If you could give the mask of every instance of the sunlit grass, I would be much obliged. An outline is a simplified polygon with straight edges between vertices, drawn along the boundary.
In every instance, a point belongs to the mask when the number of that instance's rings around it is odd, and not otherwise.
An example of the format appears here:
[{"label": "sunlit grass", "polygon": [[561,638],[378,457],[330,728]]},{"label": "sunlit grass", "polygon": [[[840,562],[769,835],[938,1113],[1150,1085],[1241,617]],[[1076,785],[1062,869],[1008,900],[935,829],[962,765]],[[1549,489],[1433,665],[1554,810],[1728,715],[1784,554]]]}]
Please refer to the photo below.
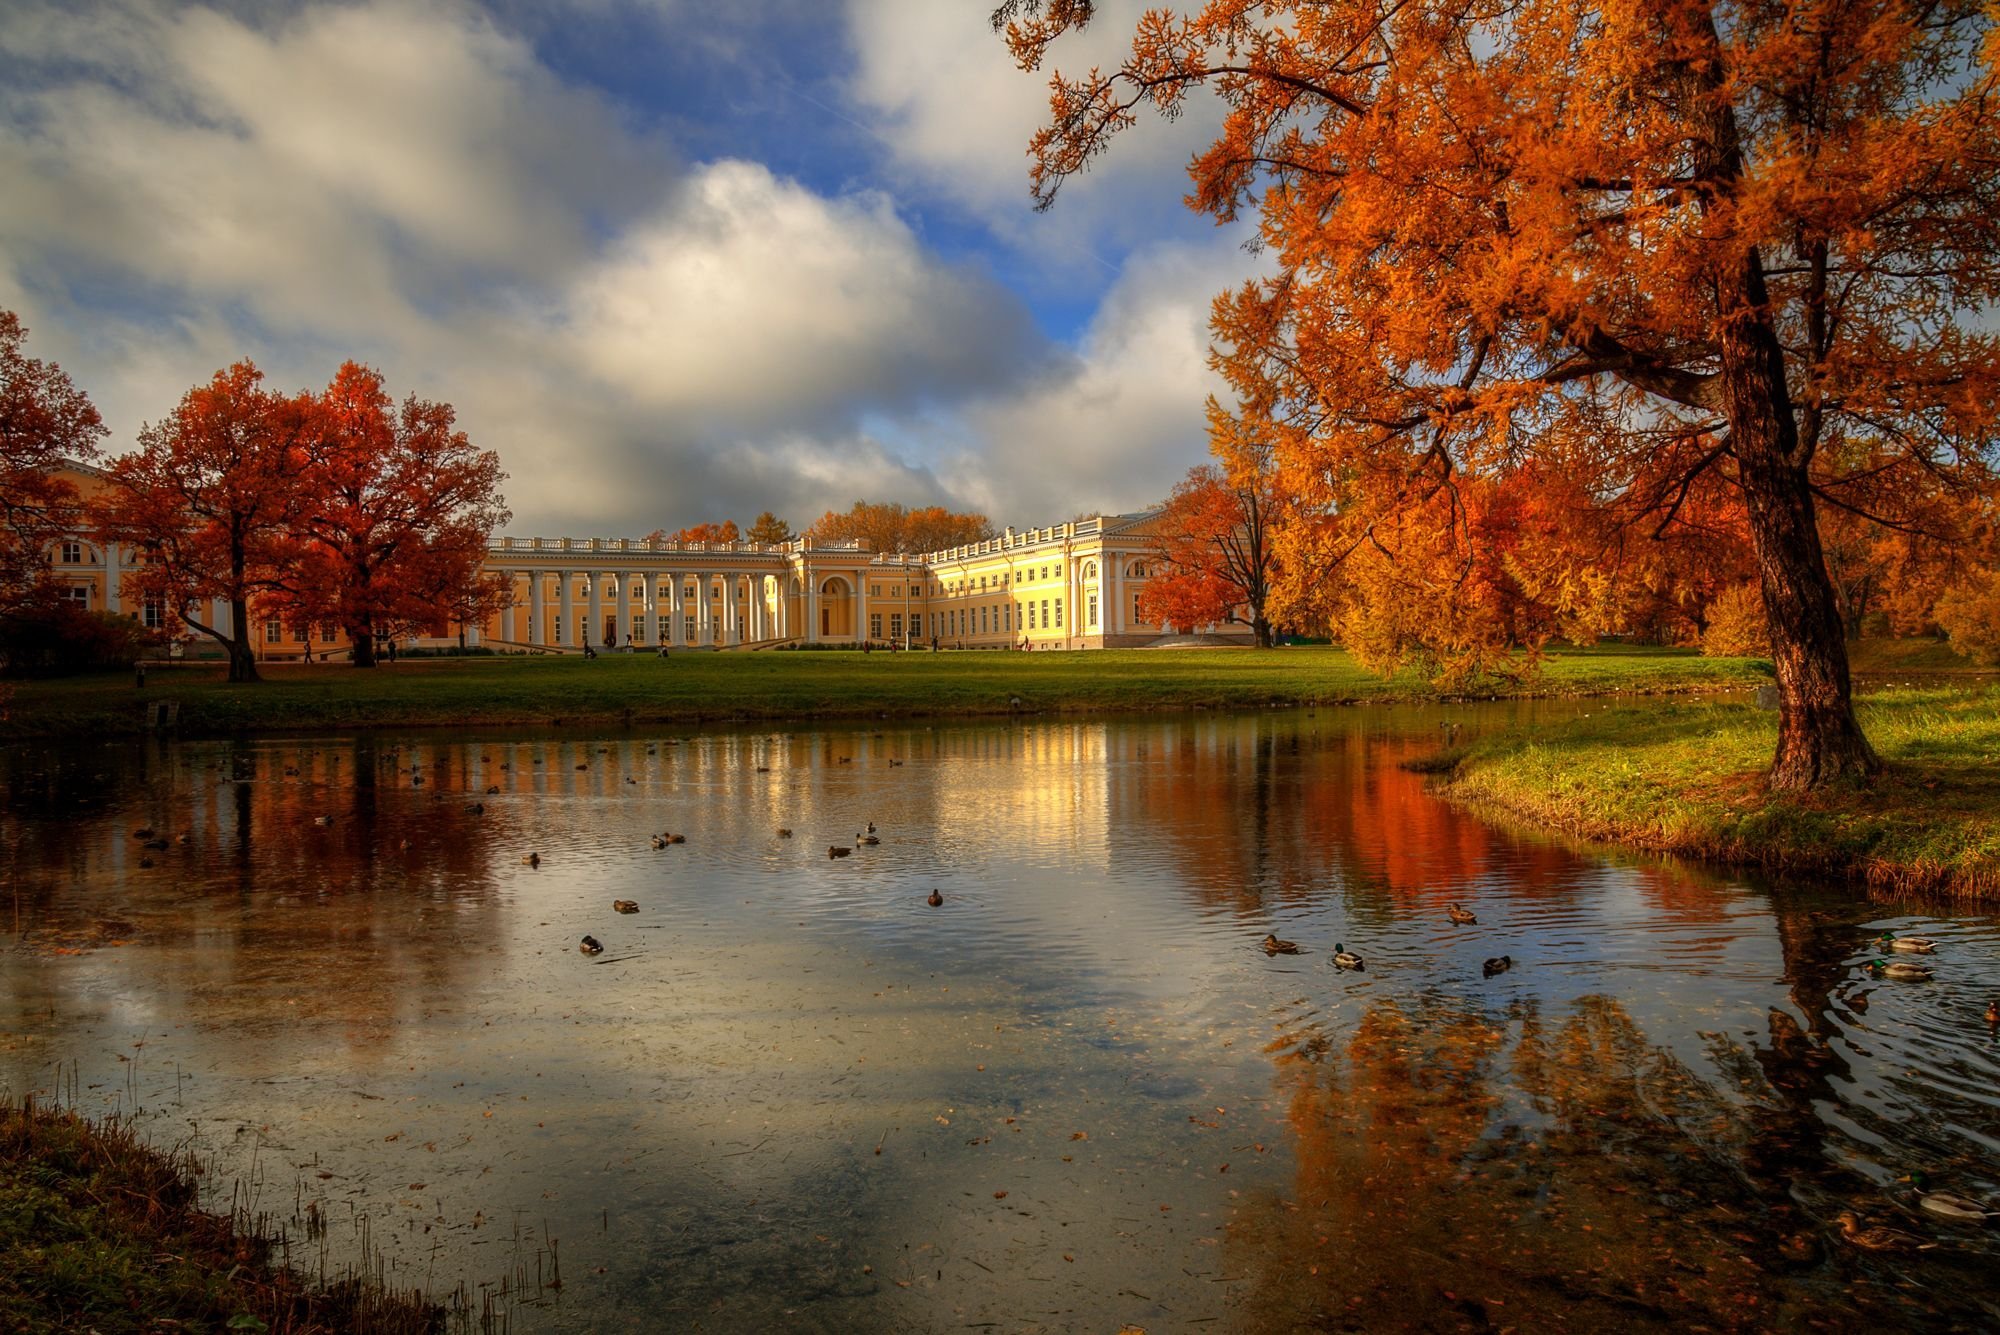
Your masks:
[{"label": "sunlit grass", "polygon": [[[984,715],[1219,709],[1441,698],[1431,685],[1412,672],[1385,679],[1337,648],[1270,650],[903,653],[813,652],[677,653],[670,657],[605,655],[591,662],[573,657],[410,660],[368,671],[335,665],[273,665],[259,685],[230,686],[215,665],[154,670],[142,691],[126,674],[18,684],[0,736],[97,735],[138,730],[149,703],[176,701],[183,734],[389,726],[648,724]],[[1480,696],[1680,692],[1740,688],[1764,679],[1762,665],[1752,660],[1704,659],[1681,651],[1617,649],[1553,651],[1529,677],[1460,688]]]},{"label": "sunlit grass", "polygon": [[1808,796],[1773,796],[1762,781],[1776,745],[1777,715],[1740,703],[1678,699],[1641,709],[1611,708],[1536,732],[1483,737],[1467,748],[1443,783],[1447,794],[1470,805],[1587,839],[1788,871],[1845,875],[1882,888],[1982,897],[2000,894],[2000,686],[1896,688],[1862,697],[1860,721],[1889,770],[1866,788],[1838,787]]}]

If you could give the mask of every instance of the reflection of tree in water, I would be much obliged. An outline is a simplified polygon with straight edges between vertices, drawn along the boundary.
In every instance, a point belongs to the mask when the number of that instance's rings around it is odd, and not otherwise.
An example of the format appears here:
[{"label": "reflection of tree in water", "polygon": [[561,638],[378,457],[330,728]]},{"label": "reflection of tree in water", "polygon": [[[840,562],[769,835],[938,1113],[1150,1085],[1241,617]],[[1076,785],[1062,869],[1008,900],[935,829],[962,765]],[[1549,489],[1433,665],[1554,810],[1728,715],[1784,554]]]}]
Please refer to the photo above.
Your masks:
[{"label": "reflection of tree in water", "polygon": [[[1246,1199],[1229,1231],[1227,1261],[1246,1286],[1242,1324],[1249,1329],[1636,1329],[1699,1326],[1731,1330],[1882,1321],[1905,1326],[1944,1323],[1937,1284],[1919,1294],[1853,1283],[1883,1261],[1827,1249],[1828,1230],[1797,1210],[1774,1143],[1800,1135],[1795,1119],[1762,1115],[1787,1103],[1725,1096],[1644,1036],[1615,999],[1583,997],[1559,1023],[1523,1002],[1500,1024],[1437,999],[1372,1004],[1339,1052],[1310,1032],[1285,1033],[1272,1046],[1289,1099],[1298,1175],[1292,1196]],[[1722,1073],[1763,1087],[1756,1061],[1724,1062]],[[1887,1262],[1895,1268],[1957,1264],[1929,1254]]]}]

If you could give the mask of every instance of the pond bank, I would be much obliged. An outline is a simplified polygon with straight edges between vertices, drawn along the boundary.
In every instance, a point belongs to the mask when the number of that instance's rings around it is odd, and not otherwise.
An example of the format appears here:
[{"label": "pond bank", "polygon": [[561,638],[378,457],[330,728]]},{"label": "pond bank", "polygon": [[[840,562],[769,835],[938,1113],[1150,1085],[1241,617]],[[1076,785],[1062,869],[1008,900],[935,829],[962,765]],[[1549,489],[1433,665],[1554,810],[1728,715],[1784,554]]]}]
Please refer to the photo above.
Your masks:
[{"label": "pond bank", "polygon": [[87,1330],[107,1335],[175,1329],[324,1335],[365,1330],[380,1335],[426,1332],[442,1329],[445,1310],[414,1295],[394,1294],[354,1280],[314,1285],[273,1260],[274,1241],[254,1227],[198,1208],[197,1165],[190,1154],[150,1149],[116,1118],[92,1122],[70,1112],[0,1101],[0,1328],[25,1335]]},{"label": "pond bank", "polygon": [[[643,655],[409,660],[368,670],[332,665],[265,665],[261,684],[228,686],[218,666],[180,666],[152,671],[142,689],[127,675],[18,683],[0,715],[0,738],[127,736],[149,730],[154,706],[172,703],[182,737],[367,728],[567,726],[691,726],[736,722],[804,723],[829,720],[1263,709],[1278,706],[1437,701],[1467,697],[1437,690],[1413,672],[1384,679],[1336,648],[1301,647],[1278,650],[1118,651],[1047,653],[678,652],[666,660]],[[1705,692],[1742,689],[1769,678],[1758,660],[1703,658],[1688,651],[1606,646],[1550,651],[1535,674],[1466,688],[1471,699]]]},{"label": "pond bank", "polygon": [[1482,815],[1624,847],[1788,874],[1854,879],[1877,891],[1977,900],[2000,899],[2000,685],[1894,688],[1861,698],[1861,724],[1889,768],[1867,789],[1840,788],[1807,796],[1771,795],[1762,781],[1776,742],[1777,715],[1747,704],[1686,700],[1635,709],[1612,707],[1551,727],[1486,736],[1425,762],[1443,796]]}]

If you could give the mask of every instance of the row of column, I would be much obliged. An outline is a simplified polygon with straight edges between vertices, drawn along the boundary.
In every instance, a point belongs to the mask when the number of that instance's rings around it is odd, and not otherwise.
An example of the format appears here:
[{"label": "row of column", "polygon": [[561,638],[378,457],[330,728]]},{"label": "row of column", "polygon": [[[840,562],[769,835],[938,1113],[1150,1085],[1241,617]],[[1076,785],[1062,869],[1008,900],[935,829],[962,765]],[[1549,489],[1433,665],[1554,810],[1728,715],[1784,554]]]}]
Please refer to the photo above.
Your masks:
[{"label": "row of column", "polygon": [[[528,628],[522,642],[567,647],[618,647],[629,643],[672,646],[732,644],[787,637],[790,633],[784,598],[779,598],[775,616],[765,597],[765,573],[669,573],[653,575],[650,596],[645,572],[585,572],[521,569],[504,571],[509,581],[524,577],[528,580]],[[553,577],[557,583],[555,632],[549,635],[546,583]],[[577,622],[576,580],[585,580],[583,621]],[[602,639],[607,612],[616,617],[615,640]],[[514,639],[511,609],[502,639]],[[608,602],[605,595],[606,583],[615,581],[617,589]],[[720,600],[711,596],[719,582],[724,595]],[[639,618],[639,636],[631,634],[635,618]],[[747,584],[749,597],[738,600]],[[691,580],[695,596],[687,594]]]}]

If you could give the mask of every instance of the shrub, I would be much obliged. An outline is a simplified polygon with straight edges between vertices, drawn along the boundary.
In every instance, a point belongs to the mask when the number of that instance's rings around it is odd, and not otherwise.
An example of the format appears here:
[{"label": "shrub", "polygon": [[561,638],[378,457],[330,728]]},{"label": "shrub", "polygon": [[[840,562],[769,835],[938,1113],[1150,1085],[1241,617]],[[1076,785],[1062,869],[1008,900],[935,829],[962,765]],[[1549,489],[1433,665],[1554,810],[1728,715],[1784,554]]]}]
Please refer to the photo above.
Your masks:
[{"label": "shrub", "polygon": [[53,676],[128,668],[154,643],[156,637],[132,617],[82,610],[65,601],[19,608],[0,618],[0,671],[10,676]]},{"label": "shrub", "polygon": [[2000,570],[1977,572],[1956,584],[1941,597],[1935,606],[1934,617],[1956,650],[1983,666],[2000,666]]},{"label": "shrub", "polygon": [[1766,613],[1758,586],[1753,583],[1743,583],[1724,590],[1709,603],[1707,624],[1701,638],[1702,653],[1706,656],[1727,657],[1768,657],[1771,651]]}]

